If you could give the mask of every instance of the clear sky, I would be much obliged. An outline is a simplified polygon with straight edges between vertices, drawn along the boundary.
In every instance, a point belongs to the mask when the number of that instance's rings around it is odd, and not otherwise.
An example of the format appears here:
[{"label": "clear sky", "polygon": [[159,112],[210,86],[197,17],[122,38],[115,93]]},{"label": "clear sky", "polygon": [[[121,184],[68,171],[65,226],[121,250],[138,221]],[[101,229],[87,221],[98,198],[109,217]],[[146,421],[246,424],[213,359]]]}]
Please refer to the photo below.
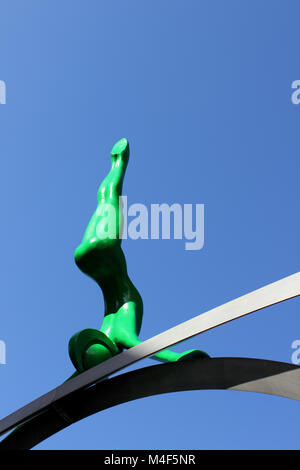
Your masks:
[{"label": "clear sky", "polygon": [[[131,158],[123,190],[130,203],[205,204],[205,244],[201,251],[185,251],[183,240],[127,240],[123,242],[130,275],[143,297],[145,311],[140,339],[146,339],[207,310],[299,270],[300,223],[299,218],[299,135],[300,107],[291,102],[291,83],[300,78],[299,45],[299,1],[290,0],[146,0],[2,0],[0,8],[0,80],[6,81],[6,105],[0,105],[0,144],[1,256],[0,339],[6,342],[7,364],[0,366],[1,418],[64,381],[74,371],[67,352],[68,339],[79,329],[100,327],[103,316],[103,297],[97,285],[78,270],[72,257],[95,206],[98,186],[109,168],[109,152],[116,139],[127,137],[131,146]],[[44,449],[299,449],[299,403],[288,399],[234,391],[192,391],[146,398],[110,409],[74,425],[37,446]],[[300,338],[299,321],[300,301],[295,299],[217,328],[176,347],[180,350],[200,347],[214,357],[232,356],[260,358],[291,362],[292,342]],[[135,367],[153,364],[149,359]]]}]

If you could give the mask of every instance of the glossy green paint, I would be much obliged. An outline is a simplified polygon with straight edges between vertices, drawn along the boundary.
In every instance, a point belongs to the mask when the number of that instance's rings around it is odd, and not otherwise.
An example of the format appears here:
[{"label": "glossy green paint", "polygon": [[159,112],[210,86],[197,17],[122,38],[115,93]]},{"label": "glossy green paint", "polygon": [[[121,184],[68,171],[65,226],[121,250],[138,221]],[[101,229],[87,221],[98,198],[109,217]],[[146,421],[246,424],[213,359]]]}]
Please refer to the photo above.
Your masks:
[{"label": "glossy green paint", "polygon": [[[99,331],[94,329],[86,329],[74,334],[69,343],[69,354],[78,374],[129,348],[133,347],[141,342],[138,337],[141,328],[143,313],[143,304],[141,296],[128,275],[125,257],[121,247],[122,219],[122,209],[119,205],[119,197],[122,193],[122,186],[129,158],[129,143],[124,137],[114,145],[111,152],[111,169],[99,187],[97,198],[98,204],[84,234],[82,241],[75,251],[74,256],[77,266],[97,283],[103,292],[105,307],[103,323]],[[209,357],[204,351],[192,350],[180,353],[169,350],[163,350],[152,357],[163,362],[170,362],[197,357]]]}]

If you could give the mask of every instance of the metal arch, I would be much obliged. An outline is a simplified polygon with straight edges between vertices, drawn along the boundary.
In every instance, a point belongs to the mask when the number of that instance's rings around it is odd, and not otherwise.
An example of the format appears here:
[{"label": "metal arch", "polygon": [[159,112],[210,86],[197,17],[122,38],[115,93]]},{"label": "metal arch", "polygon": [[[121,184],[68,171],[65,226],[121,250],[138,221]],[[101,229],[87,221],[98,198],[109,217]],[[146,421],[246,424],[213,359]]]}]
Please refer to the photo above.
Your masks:
[{"label": "metal arch", "polygon": [[212,359],[196,359],[147,367],[122,374],[71,394],[54,402],[40,413],[16,429],[0,443],[0,450],[29,449],[61,430],[78,421],[98,412],[120,404],[141,398],[166,393],[193,390],[208,390],[212,389],[248,391],[274,395],[289,398],[300,401],[300,366],[287,363],[247,358],[214,358]]},{"label": "metal arch", "polygon": [[5,433],[39,413],[41,413],[47,408],[67,396],[90,386],[124,368],[175,344],[228,322],[300,295],[300,272],[298,272],[233,300],[182,323],[129,349],[82,373],[45,394],[4,418],[0,422],[0,435]]},{"label": "metal arch", "polygon": [[[272,305],[300,295],[300,272],[268,285],[195,317],[172,328],[86,371],[59,386],[11,414],[0,421],[0,435],[5,433],[23,423],[27,422],[24,428],[43,416],[50,410],[60,417],[61,421],[65,422],[61,429],[73,421],[61,405],[79,394],[84,398],[88,387],[124,368],[159,351],[179,342],[225,323],[239,318]],[[262,387],[262,393],[273,393],[295,399],[293,381],[288,387],[288,391],[277,393],[278,381],[274,385],[273,379],[265,381],[266,375],[262,370],[259,378],[263,378],[263,384],[257,382],[258,389],[252,391],[261,391],[259,387]],[[288,371],[287,384],[290,379],[290,374],[295,374],[298,381],[298,371],[292,371],[296,366],[285,364],[284,380],[279,376],[280,391],[288,385],[284,382]],[[245,390],[250,390],[254,380],[250,380],[244,379],[242,383],[233,381],[229,388],[235,389],[236,386],[243,386]],[[187,370],[189,366],[178,363],[159,366],[161,371],[174,370],[178,367]],[[214,359],[201,360],[202,367],[206,364],[212,365]],[[98,386],[105,387],[116,382],[111,379],[104,384],[103,382]],[[38,435],[39,442],[48,436],[40,438],[41,431],[35,430],[32,435]],[[20,430],[16,430],[11,436],[17,436]],[[167,391],[153,391],[154,394],[168,392]],[[203,371],[210,378],[209,370]],[[195,389],[182,387],[182,390]],[[175,391],[180,390],[176,388],[168,391]],[[223,387],[208,387],[210,388],[225,388]],[[150,396],[147,393],[140,396]],[[55,429],[50,435],[60,429]],[[183,362],[183,364],[189,364],[189,362]],[[126,373],[121,377],[127,377]]]}]

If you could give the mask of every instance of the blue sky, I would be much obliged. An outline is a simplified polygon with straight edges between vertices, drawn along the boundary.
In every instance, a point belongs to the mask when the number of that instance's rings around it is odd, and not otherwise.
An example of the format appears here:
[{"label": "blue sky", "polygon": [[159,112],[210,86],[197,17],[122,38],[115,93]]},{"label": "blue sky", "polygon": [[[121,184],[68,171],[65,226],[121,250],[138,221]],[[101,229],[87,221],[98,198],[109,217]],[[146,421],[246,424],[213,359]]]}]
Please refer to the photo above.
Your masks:
[{"label": "blue sky", "polygon": [[[127,240],[123,242],[130,275],[142,295],[145,307],[141,338],[147,338],[218,305],[299,270],[299,131],[300,107],[291,103],[291,83],[300,78],[299,47],[299,2],[272,0],[166,0],[160,1],[2,0],[0,19],[0,77],[7,85],[7,103],[0,106],[1,139],[0,180],[1,216],[1,305],[0,338],[7,346],[7,364],[0,367],[2,417],[64,381],[74,371],[67,352],[68,339],[79,329],[100,327],[103,316],[103,301],[100,289],[76,268],[72,255],[95,208],[97,188],[109,168],[109,152],[116,139],[127,137],[131,146],[131,158],[124,186],[129,203],[205,203],[205,244],[201,251],[186,251],[182,240]],[[287,399],[233,391],[192,391],[147,398],[107,410],[70,427],[37,446],[42,449],[298,449],[299,403]],[[299,323],[300,300],[295,299],[218,328],[186,342],[186,348],[202,348],[212,356],[254,357],[291,362],[291,343],[300,338]],[[154,361],[146,360],[137,366],[150,365]]]}]

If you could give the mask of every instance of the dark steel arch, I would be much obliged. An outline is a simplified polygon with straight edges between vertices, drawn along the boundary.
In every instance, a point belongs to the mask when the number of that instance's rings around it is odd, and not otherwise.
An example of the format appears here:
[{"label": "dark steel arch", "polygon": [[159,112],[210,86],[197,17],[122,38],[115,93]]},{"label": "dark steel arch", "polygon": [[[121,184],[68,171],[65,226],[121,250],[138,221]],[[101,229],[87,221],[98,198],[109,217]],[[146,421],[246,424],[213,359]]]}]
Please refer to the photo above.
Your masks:
[{"label": "dark steel arch", "polygon": [[81,390],[61,399],[55,401],[43,411],[17,428],[0,443],[0,450],[30,449],[47,438],[76,422],[102,410],[130,401],[159,394],[182,391],[210,389],[251,391],[286,397],[300,401],[300,367],[296,365],[280,362],[248,358],[210,358],[192,360],[146,367],[122,374]]}]

